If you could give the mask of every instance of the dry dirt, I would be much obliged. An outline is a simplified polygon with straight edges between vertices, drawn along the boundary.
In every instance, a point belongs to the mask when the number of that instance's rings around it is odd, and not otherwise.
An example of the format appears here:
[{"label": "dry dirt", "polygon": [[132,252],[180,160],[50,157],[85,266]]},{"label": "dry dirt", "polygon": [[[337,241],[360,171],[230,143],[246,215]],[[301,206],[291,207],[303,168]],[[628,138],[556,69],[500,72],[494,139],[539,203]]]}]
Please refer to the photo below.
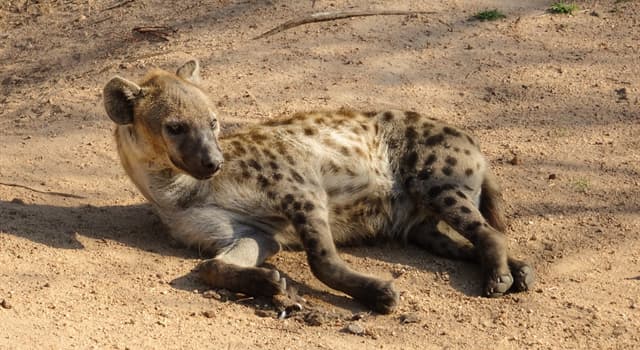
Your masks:
[{"label": "dry dirt", "polygon": [[[544,13],[551,1],[326,1],[259,1],[185,1],[135,0],[113,9],[121,0],[0,1],[0,349],[86,349],[263,348],[267,349],[348,348],[414,349],[496,348],[501,349],[637,348],[640,343],[640,151],[640,1],[578,1],[580,9],[571,16]],[[290,111],[347,107],[369,109],[392,107],[414,109],[465,127],[478,136],[503,185],[508,205],[510,249],[536,266],[539,284],[530,292],[491,300],[479,297],[478,268],[430,256],[419,249],[390,244],[343,249],[342,256],[358,270],[392,278],[402,296],[398,310],[393,315],[358,314],[366,310],[348,298],[319,284],[311,275],[302,252],[286,252],[269,261],[296,282],[315,313],[279,320],[265,302],[207,290],[190,271],[202,257],[172,241],[120,168],[111,134],[112,124],[102,108],[101,87],[115,74],[137,79],[152,66],[173,69],[193,56],[202,62],[204,83],[228,128],[264,120]],[[358,18],[306,25],[258,41],[251,38],[283,22],[312,11],[367,8],[426,10],[437,14]],[[467,21],[478,10],[500,8],[508,17],[494,22]],[[162,35],[133,33],[133,27],[164,26],[171,28]]]}]

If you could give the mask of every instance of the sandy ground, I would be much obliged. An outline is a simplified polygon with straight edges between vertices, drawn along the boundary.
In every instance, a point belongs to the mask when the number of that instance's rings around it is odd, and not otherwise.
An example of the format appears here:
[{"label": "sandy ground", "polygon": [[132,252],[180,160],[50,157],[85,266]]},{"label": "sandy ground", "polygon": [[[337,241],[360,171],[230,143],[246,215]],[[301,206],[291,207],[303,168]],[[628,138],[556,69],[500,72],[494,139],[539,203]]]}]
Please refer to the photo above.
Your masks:
[{"label": "sandy ground", "polygon": [[[637,348],[640,343],[640,102],[640,1],[581,1],[574,16],[545,14],[550,1],[325,1],[260,1],[186,1],[136,0],[115,8],[117,0],[39,1],[0,1],[0,349],[172,349],[177,348],[264,349],[428,349],[489,348],[504,349]],[[120,168],[111,134],[112,124],[102,108],[101,87],[115,74],[137,79],[152,66],[174,69],[191,57],[202,60],[204,83],[228,128],[264,120],[289,111],[346,107],[371,109],[393,107],[417,110],[465,127],[478,136],[505,189],[508,205],[510,249],[535,265],[539,281],[533,291],[490,300],[478,297],[480,288],[477,267],[433,257],[416,248],[390,244],[342,249],[342,256],[358,270],[392,278],[402,296],[398,311],[388,316],[366,314],[359,304],[325,287],[311,276],[302,252],[286,252],[269,261],[295,281],[314,312],[279,321],[266,302],[207,290],[190,271],[202,257],[172,241]],[[312,11],[365,8],[428,10],[437,14],[349,19],[303,26],[259,41],[251,38],[287,20]],[[478,10],[500,8],[508,18],[494,22],[467,21]],[[165,38],[131,32],[138,26],[168,26]]]}]

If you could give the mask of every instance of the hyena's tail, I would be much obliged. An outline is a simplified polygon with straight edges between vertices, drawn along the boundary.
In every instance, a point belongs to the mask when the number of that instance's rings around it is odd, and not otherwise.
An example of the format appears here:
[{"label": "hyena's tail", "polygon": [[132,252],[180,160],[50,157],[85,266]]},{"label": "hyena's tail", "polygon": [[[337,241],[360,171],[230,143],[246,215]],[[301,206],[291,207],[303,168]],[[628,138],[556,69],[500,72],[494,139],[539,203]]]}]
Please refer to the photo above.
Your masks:
[{"label": "hyena's tail", "polygon": [[506,232],[506,219],[504,213],[504,201],[503,201],[500,188],[494,176],[489,172],[487,172],[482,183],[479,209],[486,220],[492,227],[501,232]]}]

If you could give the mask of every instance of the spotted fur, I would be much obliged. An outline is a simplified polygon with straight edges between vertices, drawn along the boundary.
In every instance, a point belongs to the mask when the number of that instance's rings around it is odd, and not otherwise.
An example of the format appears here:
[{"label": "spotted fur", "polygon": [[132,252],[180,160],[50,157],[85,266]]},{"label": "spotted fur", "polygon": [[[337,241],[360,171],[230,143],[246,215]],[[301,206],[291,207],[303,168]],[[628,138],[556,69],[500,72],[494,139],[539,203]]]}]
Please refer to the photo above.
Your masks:
[{"label": "spotted fur", "polygon": [[[107,84],[104,92],[106,112],[118,124],[115,133],[120,157],[126,172],[143,194],[153,205],[174,236],[185,243],[213,253],[215,257],[204,262],[200,269],[202,278],[211,285],[247,293],[272,295],[283,291],[286,284],[276,271],[259,267],[265,259],[277,253],[281,247],[304,247],[312,271],[324,283],[353,297],[380,313],[390,312],[397,303],[397,295],[390,282],[356,272],[342,261],[336,251],[336,244],[384,237],[412,242],[443,256],[478,261],[484,270],[484,295],[497,296],[511,290],[526,290],[533,282],[533,273],[528,265],[508,257],[502,233],[505,227],[499,189],[475,140],[465,131],[413,111],[360,112],[347,110],[300,113],[245,128],[219,139],[217,116],[205,95],[197,85],[199,65],[193,60],[173,74],[163,71],[153,71],[139,84],[117,77]],[[453,239],[446,233],[448,226],[466,238],[464,242]]]}]

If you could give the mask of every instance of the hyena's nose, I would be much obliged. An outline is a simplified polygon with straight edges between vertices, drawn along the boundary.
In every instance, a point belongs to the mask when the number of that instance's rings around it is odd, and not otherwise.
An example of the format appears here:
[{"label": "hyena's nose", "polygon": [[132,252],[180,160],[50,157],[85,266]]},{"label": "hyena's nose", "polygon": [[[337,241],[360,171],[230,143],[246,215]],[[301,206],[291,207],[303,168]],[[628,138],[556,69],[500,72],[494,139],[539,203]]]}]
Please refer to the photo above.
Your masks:
[{"label": "hyena's nose", "polygon": [[223,161],[214,161],[207,157],[206,157],[202,159],[201,163],[202,167],[212,174],[215,173],[222,167]]}]

